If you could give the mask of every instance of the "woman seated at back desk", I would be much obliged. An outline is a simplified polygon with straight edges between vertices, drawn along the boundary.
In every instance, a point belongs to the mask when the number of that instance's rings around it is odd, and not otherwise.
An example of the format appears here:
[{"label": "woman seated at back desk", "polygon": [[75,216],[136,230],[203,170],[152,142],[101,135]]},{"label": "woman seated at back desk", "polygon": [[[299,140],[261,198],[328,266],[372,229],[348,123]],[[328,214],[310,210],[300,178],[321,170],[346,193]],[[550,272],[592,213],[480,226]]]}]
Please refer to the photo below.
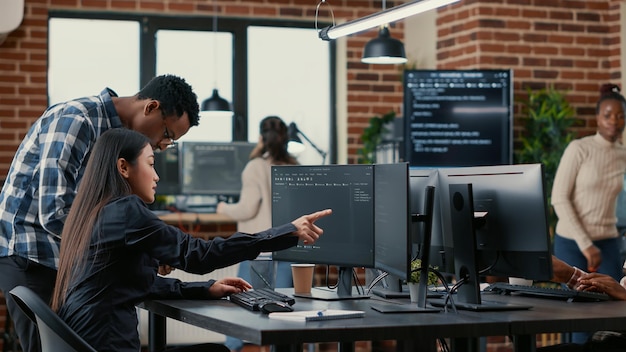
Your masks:
[{"label": "woman seated at back desk", "polygon": [[84,176],[62,232],[59,268],[51,306],[69,326],[98,351],[138,352],[140,348],[135,305],[148,298],[169,298],[216,299],[251,288],[249,283],[239,278],[226,278],[216,281],[189,283],[157,276],[158,264],[164,264],[193,273],[202,274],[246,260],[254,259],[261,251],[281,250],[296,245],[299,239],[313,244],[323,232],[313,223],[320,218],[332,214],[329,209],[300,217],[292,222],[256,234],[236,233],[226,239],[218,237],[207,241],[193,237],[163,222],[148,209],[146,204],[154,201],[158,176],[154,168],[154,155],[148,139],[141,134],[128,129],[118,128],[103,133],[94,146]]}]

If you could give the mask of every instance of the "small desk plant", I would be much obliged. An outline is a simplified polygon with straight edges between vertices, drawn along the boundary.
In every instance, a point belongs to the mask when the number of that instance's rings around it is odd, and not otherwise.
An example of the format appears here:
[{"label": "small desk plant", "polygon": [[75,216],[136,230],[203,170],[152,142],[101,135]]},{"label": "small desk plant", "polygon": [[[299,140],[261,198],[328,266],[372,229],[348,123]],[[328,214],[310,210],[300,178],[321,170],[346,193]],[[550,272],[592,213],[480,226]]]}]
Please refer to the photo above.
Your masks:
[{"label": "small desk plant", "polygon": [[[407,282],[409,289],[410,294],[411,302],[417,302],[417,288],[420,280],[421,272],[420,273],[421,265],[421,259],[413,259],[411,262],[411,272],[409,278]],[[438,277],[433,271],[429,270],[428,275],[428,279],[427,283],[429,286],[436,285],[438,281]],[[431,269],[438,269],[435,267],[431,267]]]}]

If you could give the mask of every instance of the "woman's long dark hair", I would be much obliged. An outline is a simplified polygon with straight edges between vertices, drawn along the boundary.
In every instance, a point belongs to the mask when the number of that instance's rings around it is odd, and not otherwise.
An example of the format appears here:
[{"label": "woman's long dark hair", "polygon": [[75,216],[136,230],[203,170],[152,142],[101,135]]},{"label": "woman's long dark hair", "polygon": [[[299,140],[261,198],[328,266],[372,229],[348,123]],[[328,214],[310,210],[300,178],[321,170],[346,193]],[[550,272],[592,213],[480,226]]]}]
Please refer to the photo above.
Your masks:
[{"label": "woman's long dark hair", "polygon": [[92,151],[74,201],[72,205],[62,231],[59,266],[51,303],[52,308],[56,311],[64,304],[68,289],[72,283],[73,279],[85,269],[87,254],[94,226],[101,210],[111,199],[132,194],[132,190],[127,180],[120,175],[117,168],[118,159],[123,158],[130,164],[134,166],[144,147],[151,142],[147,137],[137,132],[123,128],[116,128],[107,131],[98,138]]},{"label": "woman's long dark hair", "polygon": [[273,164],[297,164],[297,160],[289,154],[287,147],[289,139],[288,129],[287,126],[281,118],[277,116],[267,116],[260,123],[260,133],[263,143],[263,148],[259,150],[255,149],[250,156],[250,159],[263,156],[267,152],[273,160]]}]

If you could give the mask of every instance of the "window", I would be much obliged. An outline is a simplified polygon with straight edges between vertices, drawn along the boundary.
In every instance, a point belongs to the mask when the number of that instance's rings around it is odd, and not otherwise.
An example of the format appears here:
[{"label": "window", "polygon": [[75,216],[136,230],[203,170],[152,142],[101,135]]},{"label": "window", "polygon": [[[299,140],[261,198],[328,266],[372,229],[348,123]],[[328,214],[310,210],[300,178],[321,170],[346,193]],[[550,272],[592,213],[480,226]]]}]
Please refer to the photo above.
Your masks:
[{"label": "window", "polygon": [[[130,14],[101,14],[65,11],[51,11],[49,34],[49,98],[51,103],[99,93],[104,87],[109,87],[122,96],[134,94],[155,75],[170,73],[184,77],[194,88],[200,104],[217,88],[221,96],[232,103],[234,111],[233,117],[213,118],[201,117],[200,126],[192,128],[184,140],[231,141],[257,141],[259,120],[268,115],[278,115],[288,123],[295,122],[301,131],[322,150],[328,153],[326,163],[334,163],[336,152],[332,148],[336,144],[334,100],[334,81],[331,73],[334,69],[334,43],[319,40],[313,23],[224,18],[218,21],[218,33],[212,32],[212,20],[208,18],[190,17],[142,16]],[[307,150],[298,157],[302,164],[320,164],[322,157],[307,145]],[[89,77],[88,81],[80,80],[76,77]]]},{"label": "window", "polygon": [[[232,69],[233,37],[231,33],[225,32],[219,32],[172,30],[158,30],[156,34],[157,51],[156,60],[156,67],[157,75],[169,73],[184,77],[193,88],[199,99],[199,105],[205,99],[210,97],[214,88],[218,89],[221,97],[232,103]],[[198,127],[193,128],[179,141],[204,141],[227,142],[232,141],[232,118],[228,116],[203,116],[202,111]],[[189,43],[193,43],[191,49]]]},{"label": "window", "polygon": [[49,40],[48,97],[50,105],[56,103],[84,96],[95,95],[102,91],[105,87],[109,87],[121,96],[135,94],[139,88],[139,38],[137,34],[140,29],[139,23],[132,21],[122,21],[87,19],[51,18],[49,22]]},{"label": "window", "polygon": [[[258,139],[260,120],[269,115],[277,115],[287,123],[294,122],[303,133],[323,151],[328,152],[330,147],[331,123],[329,85],[330,87],[329,47],[328,43],[318,39],[316,29],[263,27],[252,26],[248,28],[248,112],[248,140],[255,143]],[[298,157],[300,164],[321,164],[324,159],[304,140],[306,148]]]}]

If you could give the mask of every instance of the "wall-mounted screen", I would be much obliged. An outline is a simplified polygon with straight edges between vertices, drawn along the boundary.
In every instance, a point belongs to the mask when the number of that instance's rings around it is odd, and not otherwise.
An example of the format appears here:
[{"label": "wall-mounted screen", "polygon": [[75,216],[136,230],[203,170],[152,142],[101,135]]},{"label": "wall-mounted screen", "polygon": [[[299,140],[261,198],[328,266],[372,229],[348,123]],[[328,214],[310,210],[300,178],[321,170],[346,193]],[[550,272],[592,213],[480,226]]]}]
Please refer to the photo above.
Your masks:
[{"label": "wall-mounted screen", "polygon": [[501,165],[499,164],[512,164],[512,70],[405,70],[404,75],[404,131],[405,159],[411,166],[428,167]]}]

